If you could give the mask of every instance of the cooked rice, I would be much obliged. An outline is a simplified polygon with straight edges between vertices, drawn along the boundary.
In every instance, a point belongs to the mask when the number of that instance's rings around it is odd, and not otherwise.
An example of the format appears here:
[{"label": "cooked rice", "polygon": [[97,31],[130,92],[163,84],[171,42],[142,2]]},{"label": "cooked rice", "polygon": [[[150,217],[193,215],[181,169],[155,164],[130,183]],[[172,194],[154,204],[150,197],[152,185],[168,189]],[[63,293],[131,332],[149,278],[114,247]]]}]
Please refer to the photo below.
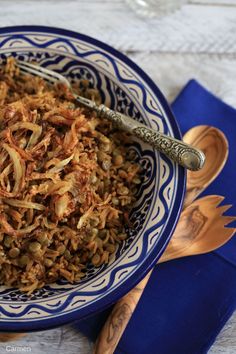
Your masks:
[{"label": "cooked rice", "polygon": [[[62,278],[72,283],[80,280],[86,274],[86,267],[90,262],[96,267],[108,262],[117,245],[128,237],[123,226],[128,223],[128,213],[135,199],[134,194],[135,188],[140,182],[138,165],[128,159],[125,144],[131,138],[124,132],[116,131],[108,121],[98,119],[95,114],[77,105],[69,89],[65,85],[50,86],[43,79],[29,75],[22,75],[16,66],[13,58],[9,58],[6,64],[0,68],[0,238],[0,283],[9,286],[16,286],[21,290],[30,293],[34,290]],[[99,94],[89,87],[87,81],[82,81],[74,88],[80,94],[99,101]]]}]

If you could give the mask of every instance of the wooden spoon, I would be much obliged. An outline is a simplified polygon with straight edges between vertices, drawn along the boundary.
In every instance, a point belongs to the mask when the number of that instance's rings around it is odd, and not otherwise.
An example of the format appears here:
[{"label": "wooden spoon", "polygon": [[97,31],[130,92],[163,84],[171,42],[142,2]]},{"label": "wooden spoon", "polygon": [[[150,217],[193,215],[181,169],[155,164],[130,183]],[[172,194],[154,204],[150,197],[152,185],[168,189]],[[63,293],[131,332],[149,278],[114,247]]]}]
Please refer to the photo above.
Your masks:
[{"label": "wooden spoon", "polygon": [[[165,252],[158,263],[160,263],[182,257],[187,256],[206,253],[216,249],[224,244],[234,235],[236,228],[228,228],[223,227],[236,219],[236,217],[227,216],[223,216],[224,212],[232,206],[229,205],[216,207],[223,201],[224,197],[213,195],[204,197],[194,202],[183,211],[178,224],[171,241]],[[96,342],[94,352],[96,354],[112,354],[116,347],[133,313],[149,279],[151,272],[133,289],[125,296],[117,302],[107,320]]]},{"label": "wooden spoon", "polygon": [[[208,126],[198,126],[191,129],[185,135],[183,139],[186,142],[202,149],[206,157],[206,161],[201,171],[197,172],[188,172],[187,179],[185,202],[185,208],[216,178],[222,169],[228,157],[228,143],[226,138],[222,132],[216,128]],[[113,353],[134,311],[152,272],[151,270],[144,279],[134,288],[127,294],[117,302],[107,320],[99,335],[95,345],[94,352],[96,354],[109,354]],[[170,252],[175,253],[177,257],[180,257],[180,244],[176,249],[175,232],[166,251],[170,248]],[[166,257],[164,253],[160,261]],[[180,236],[179,231],[176,235]],[[186,213],[184,218],[186,221]],[[182,243],[184,239],[181,237]]]}]

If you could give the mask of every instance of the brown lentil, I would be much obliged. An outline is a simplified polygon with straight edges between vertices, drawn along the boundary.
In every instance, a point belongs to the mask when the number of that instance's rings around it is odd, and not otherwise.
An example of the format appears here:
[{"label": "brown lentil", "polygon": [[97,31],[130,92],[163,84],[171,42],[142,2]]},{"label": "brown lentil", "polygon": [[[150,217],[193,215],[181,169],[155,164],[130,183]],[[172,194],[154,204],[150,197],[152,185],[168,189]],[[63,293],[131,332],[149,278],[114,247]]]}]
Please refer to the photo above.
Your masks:
[{"label": "brown lentil", "polygon": [[15,247],[9,250],[9,256],[12,258],[17,258],[18,257],[20,253],[20,249],[16,247]]},{"label": "brown lentil", "polygon": [[41,245],[40,243],[36,241],[37,242],[31,242],[28,247],[30,252],[35,253],[41,250]]},{"label": "brown lentil", "polygon": [[119,166],[123,164],[124,160],[122,155],[118,155],[114,157],[113,158],[113,162],[115,166]]},{"label": "brown lentil", "polygon": [[109,160],[105,160],[103,161],[102,162],[102,167],[104,171],[108,171],[109,170],[111,166],[111,162]]},{"label": "brown lentil", "polygon": [[10,248],[13,241],[12,237],[8,235],[5,235],[4,240],[4,246],[8,248]]},{"label": "brown lentil", "polygon": [[72,256],[69,250],[67,248],[64,253],[64,255],[66,259],[66,260],[70,260],[72,257]]},{"label": "brown lentil", "polygon": [[53,265],[53,261],[49,258],[46,258],[44,261],[45,266],[49,268],[50,267]]},{"label": "brown lentil", "polygon": [[100,221],[99,217],[94,216],[91,220],[90,218],[90,225],[95,227],[98,226],[98,225]]},{"label": "brown lentil", "polygon": [[25,266],[29,263],[30,259],[27,255],[22,255],[19,260],[19,265],[20,267],[24,267]]},{"label": "brown lentil", "polygon": [[112,199],[112,203],[116,206],[119,205],[119,199],[117,197],[113,197]]},{"label": "brown lentil", "polygon": [[128,235],[125,233],[119,233],[117,237],[121,240],[125,240],[126,239]]},{"label": "brown lentil", "polygon": [[141,182],[141,180],[139,178],[135,177],[132,179],[132,182],[135,184],[140,184]]},{"label": "brown lentil", "polygon": [[106,244],[106,250],[110,253],[114,253],[116,249],[116,246],[113,244]]},{"label": "brown lentil", "polygon": [[97,182],[97,179],[96,175],[92,175],[90,178],[91,183],[94,184]]},{"label": "brown lentil", "polygon": [[37,239],[42,245],[48,244],[48,240],[49,242],[47,235],[44,233],[40,235]]},{"label": "brown lentil", "polygon": [[129,189],[127,187],[123,186],[122,186],[117,189],[117,193],[120,195],[128,195],[129,193]]},{"label": "brown lentil", "polygon": [[57,250],[59,253],[61,255],[65,253],[66,249],[65,245],[62,244],[58,246],[60,247],[57,248]]},{"label": "brown lentil", "polygon": [[99,254],[95,254],[92,258],[92,260],[91,261],[94,266],[95,266],[99,265],[100,261],[101,258]]}]

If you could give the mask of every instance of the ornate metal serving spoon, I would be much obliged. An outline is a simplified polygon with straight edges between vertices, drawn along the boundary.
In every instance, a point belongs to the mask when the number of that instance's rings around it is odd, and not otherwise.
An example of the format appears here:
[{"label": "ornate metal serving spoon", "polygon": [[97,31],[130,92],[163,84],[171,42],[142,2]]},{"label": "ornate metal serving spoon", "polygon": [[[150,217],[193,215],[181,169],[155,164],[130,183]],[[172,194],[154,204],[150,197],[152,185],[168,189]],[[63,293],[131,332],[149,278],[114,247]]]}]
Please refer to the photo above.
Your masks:
[{"label": "ornate metal serving spoon", "polygon": [[102,104],[98,105],[93,101],[77,95],[73,92],[69,81],[65,77],[58,73],[33,64],[21,61],[17,61],[17,66],[25,72],[39,76],[51,83],[63,82],[65,84],[70,88],[76,100],[82,105],[97,112],[98,116],[103,118],[103,117],[115,123],[118,128],[126,131],[141,139],[143,141],[148,143],[159,151],[163,153],[171,159],[186,168],[193,171],[200,170],[203,166],[205,161],[205,157],[203,152],[196,148],[179,140],[173,138],[156,131],[123,114],[114,111]]}]

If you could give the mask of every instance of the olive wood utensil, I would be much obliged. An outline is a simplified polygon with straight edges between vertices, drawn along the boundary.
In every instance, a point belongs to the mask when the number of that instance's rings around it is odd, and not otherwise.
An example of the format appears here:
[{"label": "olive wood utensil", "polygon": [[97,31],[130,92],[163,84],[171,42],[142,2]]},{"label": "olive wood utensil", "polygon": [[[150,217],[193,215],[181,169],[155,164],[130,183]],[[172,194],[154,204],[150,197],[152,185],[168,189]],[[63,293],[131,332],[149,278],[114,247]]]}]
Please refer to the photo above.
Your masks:
[{"label": "olive wood utensil", "polygon": [[[160,263],[182,257],[206,253],[218,248],[228,241],[234,235],[236,228],[226,228],[225,226],[236,219],[236,217],[228,216],[224,216],[223,213],[232,206],[228,205],[217,207],[223,201],[224,197],[214,195],[210,195],[195,201],[183,211],[171,241],[169,245],[158,263]],[[113,353],[132,315],[143,292],[150,276],[150,272],[141,282],[115,305],[102,330],[95,345],[94,354],[109,354]]]},{"label": "olive wood utensil", "polygon": [[225,198],[217,195],[209,195],[195,201],[183,211],[180,218],[172,239],[159,261],[159,263],[191,255],[203,254],[215,250],[227,242],[234,234],[236,229],[234,228],[224,227],[236,219],[236,217],[222,215],[233,205],[227,205],[219,206]]}]

